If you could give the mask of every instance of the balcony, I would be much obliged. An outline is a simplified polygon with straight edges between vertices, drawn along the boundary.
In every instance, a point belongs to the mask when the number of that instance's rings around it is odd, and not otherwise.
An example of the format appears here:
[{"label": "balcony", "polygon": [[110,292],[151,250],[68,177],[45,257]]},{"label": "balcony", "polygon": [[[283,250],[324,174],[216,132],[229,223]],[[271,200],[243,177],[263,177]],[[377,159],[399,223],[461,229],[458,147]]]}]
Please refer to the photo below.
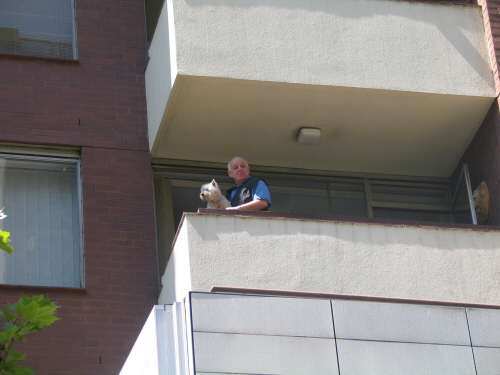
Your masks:
[{"label": "balcony", "polygon": [[[486,114],[495,97],[494,84],[488,57],[480,7],[475,6],[425,2],[384,0],[289,1],[167,0],[164,5],[149,51],[150,59],[146,72],[149,138],[153,157],[158,159],[224,162],[236,154],[243,154],[258,165],[275,167],[417,176],[449,177]],[[304,126],[320,127],[323,131],[320,145],[312,147],[294,142],[297,129]]]},{"label": "balcony", "polygon": [[184,300],[189,292],[236,291],[322,296],[346,295],[459,303],[500,305],[500,289],[498,273],[500,266],[500,233],[497,228],[465,226],[437,226],[355,221],[327,220],[295,218],[269,213],[238,215],[215,211],[199,213],[186,213],[182,219],[162,281],[163,288],[159,300],[162,305]]}]

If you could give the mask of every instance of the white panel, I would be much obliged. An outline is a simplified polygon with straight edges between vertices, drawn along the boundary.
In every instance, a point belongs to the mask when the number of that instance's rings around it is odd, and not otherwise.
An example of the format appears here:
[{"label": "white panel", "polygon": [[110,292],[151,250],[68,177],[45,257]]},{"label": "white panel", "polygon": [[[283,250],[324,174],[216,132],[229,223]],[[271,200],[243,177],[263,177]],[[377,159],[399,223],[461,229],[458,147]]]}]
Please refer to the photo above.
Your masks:
[{"label": "white panel", "polygon": [[477,372],[477,375],[496,375],[500,374],[500,348],[483,348],[473,347]]},{"label": "white panel", "polygon": [[[153,308],[147,319],[126,360],[119,374],[122,375],[135,375],[139,374],[158,375],[160,374],[159,370],[157,336],[157,323],[156,308]],[[165,320],[171,322],[172,315],[171,310],[165,310]],[[168,335],[167,331],[172,329],[171,325],[167,324],[164,328],[164,334]]]},{"label": "white panel", "polygon": [[182,312],[182,304],[177,304],[173,305],[168,305],[154,306],[135,343],[124,365],[120,372],[120,375],[136,375],[140,374],[149,375],[186,375],[185,363],[186,359],[185,344],[185,334],[182,316],[179,316],[179,312]]},{"label": "white panel", "polygon": [[500,347],[500,310],[496,309],[467,308],[467,313],[469,324],[472,346],[485,346]]},{"label": "white panel", "polygon": [[340,300],[333,300],[333,306],[336,334],[337,338],[389,341],[394,341],[464,345],[470,345],[464,308],[422,305]]},{"label": "white panel", "polygon": [[292,298],[285,298],[262,296],[251,296],[195,293],[191,295],[193,320],[193,330],[198,331],[279,335],[319,337],[333,337],[333,326],[329,300]]},{"label": "white panel", "polygon": [[200,372],[212,372],[233,373],[302,375],[306,374],[323,375],[338,374],[335,345],[333,339],[248,335],[211,333],[199,333],[194,333],[196,370]]},{"label": "white panel", "polygon": [[341,375],[420,375],[475,375],[475,371],[471,347],[461,346],[421,344],[393,343],[370,341],[337,340],[339,354],[340,370]]}]

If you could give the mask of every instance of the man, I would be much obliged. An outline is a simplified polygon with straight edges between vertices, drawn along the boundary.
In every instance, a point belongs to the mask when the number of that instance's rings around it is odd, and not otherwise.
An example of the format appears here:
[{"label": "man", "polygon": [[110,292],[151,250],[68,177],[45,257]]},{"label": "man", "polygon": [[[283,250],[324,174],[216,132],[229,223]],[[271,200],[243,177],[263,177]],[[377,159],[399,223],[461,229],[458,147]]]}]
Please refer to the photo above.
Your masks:
[{"label": "man", "polygon": [[225,208],[229,210],[241,210],[248,211],[267,210],[271,205],[271,195],[268,187],[265,181],[256,177],[250,176],[250,168],[248,162],[244,159],[240,157],[235,157],[228,162],[228,174],[233,180],[236,186],[228,190],[226,194],[227,199],[231,202],[231,207]]}]

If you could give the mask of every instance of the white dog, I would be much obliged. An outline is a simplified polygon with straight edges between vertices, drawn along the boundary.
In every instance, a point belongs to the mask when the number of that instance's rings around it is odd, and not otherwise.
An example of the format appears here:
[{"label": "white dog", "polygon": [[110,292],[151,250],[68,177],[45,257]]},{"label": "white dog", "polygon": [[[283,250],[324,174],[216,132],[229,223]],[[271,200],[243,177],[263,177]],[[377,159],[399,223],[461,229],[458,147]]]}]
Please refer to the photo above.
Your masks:
[{"label": "white dog", "polygon": [[222,193],[215,179],[214,179],[209,183],[202,185],[200,193],[200,199],[207,202],[207,208],[224,209],[230,206],[230,203]]}]

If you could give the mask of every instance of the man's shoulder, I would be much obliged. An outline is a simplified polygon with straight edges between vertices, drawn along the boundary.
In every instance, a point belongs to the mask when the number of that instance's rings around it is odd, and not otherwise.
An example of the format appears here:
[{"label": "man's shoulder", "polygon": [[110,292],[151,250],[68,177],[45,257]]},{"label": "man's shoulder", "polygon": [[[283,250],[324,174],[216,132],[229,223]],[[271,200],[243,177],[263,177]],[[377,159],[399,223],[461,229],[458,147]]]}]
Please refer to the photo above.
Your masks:
[{"label": "man's shoulder", "polygon": [[268,185],[267,181],[263,178],[254,176],[251,176],[248,181],[249,184],[255,184],[255,185],[259,183],[260,182],[265,183],[263,184]]}]

